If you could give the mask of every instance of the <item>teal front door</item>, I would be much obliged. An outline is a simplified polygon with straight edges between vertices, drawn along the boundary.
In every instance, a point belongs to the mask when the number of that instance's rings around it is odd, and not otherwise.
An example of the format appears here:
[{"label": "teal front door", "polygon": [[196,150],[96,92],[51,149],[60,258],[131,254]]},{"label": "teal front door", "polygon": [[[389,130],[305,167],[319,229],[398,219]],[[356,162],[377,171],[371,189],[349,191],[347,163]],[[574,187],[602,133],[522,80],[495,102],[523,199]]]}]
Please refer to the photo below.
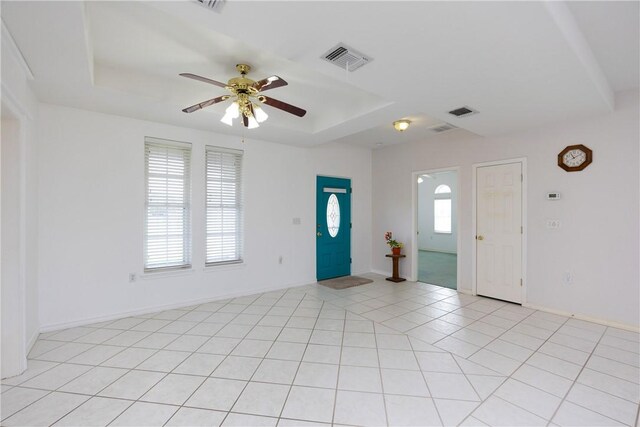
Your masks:
[{"label": "teal front door", "polygon": [[317,218],[316,225],[316,241],[317,277],[318,281],[336,277],[347,276],[351,274],[351,257],[350,248],[351,226],[351,184],[349,179],[318,176],[317,181],[316,214]]}]

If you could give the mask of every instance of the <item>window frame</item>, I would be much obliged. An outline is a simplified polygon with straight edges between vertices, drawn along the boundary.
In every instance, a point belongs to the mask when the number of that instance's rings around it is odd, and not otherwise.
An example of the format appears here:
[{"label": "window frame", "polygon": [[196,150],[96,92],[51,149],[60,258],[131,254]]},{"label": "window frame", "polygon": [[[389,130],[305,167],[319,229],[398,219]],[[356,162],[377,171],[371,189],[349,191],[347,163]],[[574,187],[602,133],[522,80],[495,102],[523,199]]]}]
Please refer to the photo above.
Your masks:
[{"label": "window frame", "polygon": [[[433,206],[434,221],[433,222],[434,234],[442,234],[449,235],[453,234],[453,206],[451,186],[445,184],[441,184],[436,187],[434,191],[434,208]],[[448,217],[449,223],[449,229],[448,231],[437,228],[437,218],[447,218],[442,216],[437,215],[436,202],[438,201],[449,201],[449,213]]]},{"label": "window frame", "polygon": [[[240,150],[210,145],[205,145],[205,184],[204,188],[205,206],[205,235],[204,250],[205,268],[213,268],[223,266],[244,264],[244,223],[243,174],[244,150]],[[210,210],[214,204],[209,201],[210,195],[210,183],[219,182],[224,182],[224,177],[217,180],[210,179],[210,154],[224,156],[232,156],[235,164],[234,195],[235,202],[233,204],[225,203],[220,199],[219,209],[222,209],[222,218],[224,218],[224,209],[235,209],[235,232],[229,234],[235,234],[235,249],[233,258],[225,259],[224,252],[224,247],[221,249],[222,255],[218,260],[210,260],[213,254],[209,253],[211,247],[209,243],[210,234],[217,233],[225,234],[225,230],[219,231],[210,231]],[[221,190],[220,198],[223,199],[221,183],[220,192]],[[232,182],[227,180],[228,183]]]},{"label": "window frame", "polygon": [[[145,192],[143,238],[143,273],[148,274],[175,271],[184,271],[192,268],[192,242],[193,238],[192,217],[192,160],[193,152],[191,143],[182,142],[151,137],[145,137],[144,142],[144,160]],[[153,266],[149,266],[148,258],[149,242],[149,219],[150,195],[149,180],[150,176],[149,163],[149,151],[150,147],[154,147],[168,150],[181,151],[184,159],[182,181],[183,179],[183,189],[182,193],[183,201],[183,214],[182,219],[183,223],[182,244],[183,262],[180,264],[170,264]]]}]

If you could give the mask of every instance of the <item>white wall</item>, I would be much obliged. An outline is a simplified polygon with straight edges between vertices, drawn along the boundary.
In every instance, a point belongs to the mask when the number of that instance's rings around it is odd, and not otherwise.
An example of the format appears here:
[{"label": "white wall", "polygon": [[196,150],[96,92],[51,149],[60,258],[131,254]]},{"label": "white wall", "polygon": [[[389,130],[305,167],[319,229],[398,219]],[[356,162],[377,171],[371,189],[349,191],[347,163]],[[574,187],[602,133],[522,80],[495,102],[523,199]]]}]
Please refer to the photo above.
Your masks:
[{"label": "white wall", "polygon": [[[13,207],[9,210],[16,212],[19,218],[11,226],[2,221],[2,234],[7,227],[18,227],[10,231],[18,235],[7,248],[3,245],[2,253],[3,263],[5,254],[13,253],[13,262],[18,274],[2,280],[3,301],[3,317],[8,310],[19,312],[11,323],[2,323],[2,333],[18,333],[21,337],[18,347],[23,353],[21,366],[10,366],[3,357],[2,376],[19,374],[26,366],[26,353],[37,337],[39,326],[38,313],[37,252],[37,149],[35,128],[37,120],[37,101],[29,86],[30,71],[4,25],[2,23],[1,52],[1,79],[2,117],[10,120],[11,132],[2,135],[9,137],[11,144],[8,148],[15,163],[10,166],[16,168],[11,175],[12,182],[8,183],[3,182],[3,193],[7,183],[19,193],[12,198]],[[6,299],[4,293],[11,286],[18,293],[10,292],[13,297]],[[9,345],[8,341],[3,341],[3,347]],[[6,207],[3,199],[3,212]]]},{"label": "white wall", "polygon": [[[39,165],[40,315],[42,329],[49,329],[166,306],[315,282],[315,177],[319,174],[352,178],[353,191],[352,206],[353,224],[352,238],[353,274],[370,271],[371,249],[371,152],[364,149],[332,145],[315,148],[300,148],[248,139],[242,145],[240,138],[63,107],[41,104],[39,114],[40,161]],[[151,136],[193,143],[192,177],[193,270],[187,274],[147,276],[129,284],[129,272],[143,276],[144,136]],[[245,265],[204,269],[204,148],[206,144],[244,149],[245,241]],[[301,218],[301,225],[292,225],[293,217]],[[280,255],[285,259],[282,265],[277,262]]]},{"label": "white wall", "polygon": [[[411,241],[413,171],[460,166],[459,187],[462,244],[458,252],[458,261],[461,265],[458,289],[471,289],[472,271],[471,249],[474,242],[472,231],[472,164],[495,160],[526,157],[528,165],[528,219],[525,225],[528,231],[526,300],[529,304],[634,326],[639,325],[639,281],[638,268],[639,246],[639,123],[638,90],[617,94],[615,113],[541,127],[537,129],[493,138],[481,138],[459,130],[417,143],[376,150],[373,156],[373,237],[381,236],[385,230],[393,230],[395,236],[406,243]],[[593,149],[593,163],[582,172],[568,173],[557,167],[557,155],[566,145],[583,144]],[[385,271],[390,269],[389,262],[384,256],[387,250],[381,237],[373,241],[373,270]],[[408,256],[401,264],[401,275],[410,276],[413,250],[408,246],[405,252]],[[550,231],[545,225],[548,219],[562,220],[562,228]],[[559,201],[546,201],[545,193],[558,190],[564,197]],[[563,275],[567,270],[573,274],[573,284],[563,284]]]},{"label": "white wall", "polygon": [[[457,200],[458,196],[457,175],[456,171],[441,172],[429,173],[427,177],[423,177],[423,183],[417,183],[418,209],[417,215],[418,229],[418,246],[420,250],[426,250],[451,253],[457,253]],[[435,189],[440,185],[448,185],[451,190],[451,233],[436,233],[434,230],[434,211]]]}]

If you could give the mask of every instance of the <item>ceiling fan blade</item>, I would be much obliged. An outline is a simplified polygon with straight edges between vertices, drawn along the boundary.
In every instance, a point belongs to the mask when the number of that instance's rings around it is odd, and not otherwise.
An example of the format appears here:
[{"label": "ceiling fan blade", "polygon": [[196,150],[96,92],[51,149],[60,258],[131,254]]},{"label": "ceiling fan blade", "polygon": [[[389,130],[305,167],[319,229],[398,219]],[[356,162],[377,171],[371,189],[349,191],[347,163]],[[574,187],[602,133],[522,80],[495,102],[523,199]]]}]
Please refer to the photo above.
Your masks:
[{"label": "ceiling fan blade", "polygon": [[280,87],[285,86],[288,84],[285,80],[275,75],[264,79],[263,79],[254,83],[253,87],[259,91],[263,91]]},{"label": "ceiling fan blade", "polygon": [[207,78],[193,74],[189,73],[182,73],[178,75],[185,77],[196,80],[211,84],[217,86],[225,88],[227,85],[223,83]]},{"label": "ceiling fan blade", "polygon": [[271,106],[282,110],[295,115],[299,117],[303,117],[306,113],[306,110],[300,108],[284,102],[269,97],[263,96],[264,100],[264,103]]},{"label": "ceiling fan blade", "polygon": [[247,116],[243,114],[242,113],[243,125],[248,128],[249,124],[249,120]]},{"label": "ceiling fan blade", "polygon": [[186,108],[182,110],[182,111],[186,113],[190,113],[201,109],[222,101],[226,100],[229,96],[225,95],[224,96],[220,96],[194,105]]}]

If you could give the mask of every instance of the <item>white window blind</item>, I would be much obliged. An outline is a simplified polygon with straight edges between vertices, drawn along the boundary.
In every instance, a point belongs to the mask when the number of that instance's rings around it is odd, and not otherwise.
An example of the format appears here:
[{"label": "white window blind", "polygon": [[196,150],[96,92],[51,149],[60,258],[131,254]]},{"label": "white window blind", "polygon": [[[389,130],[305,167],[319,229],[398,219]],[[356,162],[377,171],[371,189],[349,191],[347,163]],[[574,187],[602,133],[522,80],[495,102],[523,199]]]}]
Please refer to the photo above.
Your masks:
[{"label": "white window blind", "polygon": [[243,221],[242,188],[241,178],[242,174],[242,151],[206,146],[206,265],[241,262],[243,254]]},{"label": "white window blind", "polygon": [[191,174],[190,170],[191,144],[175,142],[152,138],[145,138],[145,162],[146,202],[144,248],[144,265],[145,271],[176,268],[187,268],[191,266],[191,191],[190,184]]}]

